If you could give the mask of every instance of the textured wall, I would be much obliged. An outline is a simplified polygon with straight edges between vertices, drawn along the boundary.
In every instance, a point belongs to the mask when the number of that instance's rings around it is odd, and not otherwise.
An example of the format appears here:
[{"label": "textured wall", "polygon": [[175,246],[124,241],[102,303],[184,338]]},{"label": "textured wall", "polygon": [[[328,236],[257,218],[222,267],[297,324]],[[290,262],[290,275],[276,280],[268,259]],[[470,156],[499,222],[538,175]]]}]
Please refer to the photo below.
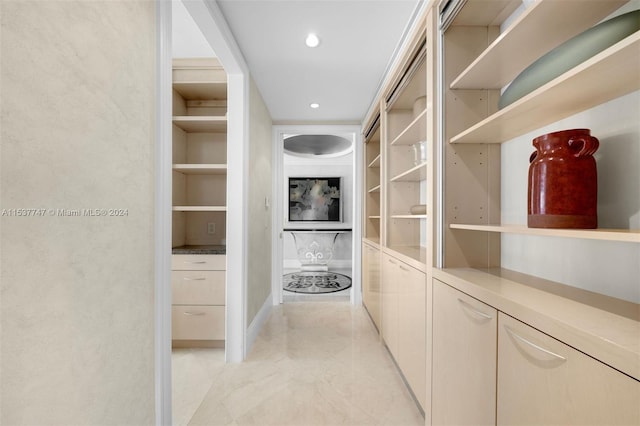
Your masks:
[{"label": "textured wall", "polygon": [[249,181],[248,214],[249,229],[248,236],[248,273],[246,319],[249,326],[271,292],[271,263],[272,225],[271,207],[265,208],[265,197],[272,206],[272,120],[264,102],[252,78],[250,84],[250,116],[249,169],[250,177]]},{"label": "textured wall", "polygon": [[[152,1],[23,1],[1,0],[1,40],[1,194],[1,351],[0,424],[146,425],[154,423],[154,345],[153,225],[155,37],[155,9]],[[120,216],[103,216],[101,211],[92,209],[123,209]],[[25,213],[28,208],[41,210]]]}]

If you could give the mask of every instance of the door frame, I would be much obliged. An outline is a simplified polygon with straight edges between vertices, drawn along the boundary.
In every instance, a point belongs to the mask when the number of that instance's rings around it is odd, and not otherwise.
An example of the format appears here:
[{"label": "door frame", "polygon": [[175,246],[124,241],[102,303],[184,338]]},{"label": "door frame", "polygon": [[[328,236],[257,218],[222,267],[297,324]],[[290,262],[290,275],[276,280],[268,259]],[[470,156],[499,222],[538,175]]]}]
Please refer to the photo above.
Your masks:
[{"label": "door frame", "polygon": [[[248,220],[245,208],[248,197],[248,117],[249,75],[248,68],[217,3],[204,0],[182,1],[205,38],[212,47],[228,75],[228,124],[227,139],[233,141],[227,148],[228,179],[234,181],[240,191],[227,191],[227,281],[235,284],[226,287],[226,304],[225,361],[232,363],[241,362],[246,356],[246,260]],[[155,198],[154,214],[155,246],[154,258],[155,286],[155,401],[156,425],[172,425],[171,394],[171,202],[172,147],[171,108],[172,101],[171,0],[156,0],[156,113]]]},{"label": "door frame", "polygon": [[274,306],[283,303],[283,293],[282,282],[284,257],[283,252],[283,228],[285,211],[284,206],[285,195],[283,190],[284,184],[284,134],[316,135],[320,134],[335,135],[341,135],[348,134],[353,135],[353,144],[352,168],[353,172],[352,245],[352,285],[350,293],[350,301],[353,306],[362,304],[361,262],[362,180],[362,159],[363,151],[360,125],[273,125],[273,168],[272,191],[273,195],[272,240],[272,298]]}]

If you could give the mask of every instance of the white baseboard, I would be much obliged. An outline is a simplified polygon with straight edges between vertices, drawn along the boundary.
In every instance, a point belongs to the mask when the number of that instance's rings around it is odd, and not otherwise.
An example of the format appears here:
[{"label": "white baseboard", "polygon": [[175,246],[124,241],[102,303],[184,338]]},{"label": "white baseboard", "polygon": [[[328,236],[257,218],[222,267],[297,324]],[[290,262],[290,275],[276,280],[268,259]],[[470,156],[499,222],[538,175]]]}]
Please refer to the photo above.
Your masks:
[{"label": "white baseboard", "polygon": [[272,309],[273,305],[272,294],[270,293],[266,298],[263,305],[254,318],[247,330],[246,337],[245,351],[244,358],[248,355],[257,337],[268,317]]}]

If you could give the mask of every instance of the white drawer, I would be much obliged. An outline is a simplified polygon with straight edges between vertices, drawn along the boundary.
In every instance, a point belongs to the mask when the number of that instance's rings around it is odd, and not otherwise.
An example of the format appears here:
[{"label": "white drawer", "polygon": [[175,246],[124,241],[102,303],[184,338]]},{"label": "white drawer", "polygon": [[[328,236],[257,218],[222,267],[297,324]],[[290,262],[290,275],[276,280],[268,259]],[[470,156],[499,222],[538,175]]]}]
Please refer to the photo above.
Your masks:
[{"label": "white drawer", "polygon": [[225,305],[225,283],[226,271],[172,271],[172,305]]},{"label": "white drawer", "polygon": [[226,255],[208,255],[174,254],[172,257],[172,270],[226,270]]},{"label": "white drawer", "polygon": [[172,306],[172,340],[224,340],[225,336],[225,306]]}]

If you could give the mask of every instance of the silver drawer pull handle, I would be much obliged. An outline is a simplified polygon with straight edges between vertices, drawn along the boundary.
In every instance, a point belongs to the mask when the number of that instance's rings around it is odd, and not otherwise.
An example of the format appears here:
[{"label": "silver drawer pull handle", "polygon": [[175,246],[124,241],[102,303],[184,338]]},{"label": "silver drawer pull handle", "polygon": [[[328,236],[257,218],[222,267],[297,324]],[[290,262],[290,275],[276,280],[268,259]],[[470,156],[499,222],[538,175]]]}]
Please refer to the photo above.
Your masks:
[{"label": "silver drawer pull handle", "polygon": [[184,261],[184,263],[191,264],[205,264],[208,262],[204,261]]},{"label": "silver drawer pull handle", "polygon": [[400,264],[399,268],[404,271],[409,272],[410,270],[408,268],[401,265]]},{"label": "silver drawer pull handle", "polygon": [[203,312],[190,312],[186,311],[182,314],[189,316],[202,316],[206,314]]},{"label": "silver drawer pull handle", "polygon": [[538,350],[539,351],[552,356],[563,361],[568,360],[562,356],[544,348],[520,336],[513,331],[509,327],[505,326],[505,330],[507,331],[509,335],[518,340]]},{"label": "silver drawer pull handle", "polygon": [[199,277],[195,278],[183,277],[183,280],[188,281],[199,281],[206,280],[206,277]]},{"label": "silver drawer pull handle", "polygon": [[458,297],[458,302],[468,311],[486,319],[490,319],[494,318],[492,316],[478,310],[471,305],[467,302],[459,298]]},{"label": "silver drawer pull handle", "polygon": [[394,260],[388,259],[388,262],[395,265],[396,264],[397,264]]}]

